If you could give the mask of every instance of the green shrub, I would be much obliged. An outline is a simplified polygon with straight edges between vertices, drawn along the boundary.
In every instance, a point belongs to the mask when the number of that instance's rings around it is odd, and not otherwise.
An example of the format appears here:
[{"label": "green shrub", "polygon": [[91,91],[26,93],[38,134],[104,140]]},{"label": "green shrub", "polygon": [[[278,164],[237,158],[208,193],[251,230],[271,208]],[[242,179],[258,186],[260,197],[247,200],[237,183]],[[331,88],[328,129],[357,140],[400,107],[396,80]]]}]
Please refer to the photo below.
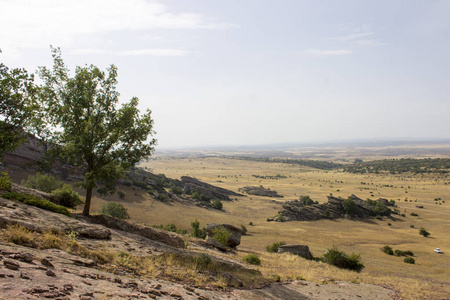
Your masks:
[{"label": "green shrub", "polygon": [[101,213],[105,215],[107,215],[120,219],[128,219],[130,218],[128,214],[127,210],[122,204],[114,202],[109,202],[101,207]]},{"label": "green shrub", "polygon": [[246,235],[247,233],[247,228],[243,225],[241,223],[241,231],[242,235]]},{"label": "green shrub", "polygon": [[311,205],[315,203],[314,202],[310,197],[311,196],[300,196],[300,202],[305,206]]},{"label": "green shrub", "polygon": [[9,191],[11,191],[11,186],[12,182],[10,178],[9,177],[7,172],[1,172],[0,175],[0,190]]},{"label": "green shrub", "polygon": [[385,216],[390,216],[391,212],[392,212],[385,204],[381,202],[377,202],[377,203],[373,209],[372,208],[372,212],[376,215]]},{"label": "green shrub", "polygon": [[199,266],[200,265],[201,267],[208,266],[211,262],[212,261],[210,256],[208,254],[202,253],[195,258],[195,260]]},{"label": "green shrub", "polygon": [[217,199],[213,201],[212,204],[212,208],[220,210],[223,208],[223,205],[221,201]]},{"label": "green shrub", "polygon": [[419,216],[419,215],[413,212],[414,213],[409,214],[412,216]]},{"label": "green shrub", "polygon": [[388,245],[384,246],[381,250],[383,252],[389,255],[393,255],[394,253],[393,249],[389,246]]},{"label": "green shrub", "polygon": [[70,217],[71,215],[69,211],[68,211],[66,207],[59,205],[56,204],[48,200],[42,199],[37,197],[37,196],[21,193],[12,192],[2,195],[3,198],[19,201],[24,203],[25,204],[35,206],[40,208],[58,213],[63,214]]},{"label": "green shrub", "polygon": [[404,255],[410,256],[414,256],[414,253],[412,251],[408,250],[404,252],[406,254]]},{"label": "green shrub", "polygon": [[266,251],[269,252],[273,253],[277,253],[278,251],[279,246],[285,245],[287,243],[283,242],[279,242],[271,244],[270,244],[266,246]]},{"label": "green shrub", "polygon": [[50,193],[55,190],[63,187],[64,186],[64,182],[57,180],[54,176],[37,173],[38,174],[28,176],[27,180],[22,180],[21,184],[24,186],[31,188],[48,193]]},{"label": "green shrub", "polygon": [[351,254],[350,256],[343,252],[339,251],[337,247],[333,247],[332,249],[328,249],[327,253],[324,254],[321,260],[326,263],[333,265],[339,268],[343,268],[357,271],[358,272],[362,270],[364,266],[360,261],[360,254]]},{"label": "green shrub", "polygon": [[419,232],[419,234],[425,237],[428,237],[430,234],[426,229],[422,227]]},{"label": "green shrub", "polygon": [[261,263],[261,261],[257,254],[254,254],[250,253],[252,254],[247,254],[247,255],[243,257],[243,261],[250,264],[255,265],[260,265]]},{"label": "green shrub", "polygon": [[396,256],[406,256],[405,252],[400,250],[395,250],[394,252]]},{"label": "green shrub", "polygon": [[65,184],[64,183],[63,187],[57,189],[51,192],[51,195],[55,198],[55,202],[60,205],[70,208],[74,208],[78,205],[82,203],[82,202],[78,193],[73,190],[72,186]]},{"label": "green shrub", "polygon": [[415,259],[411,257],[406,257],[405,259],[404,257],[404,262],[407,263],[411,264],[415,264]]},{"label": "green shrub", "polygon": [[119,191],[117,192],[118,194],[120,199],[124,199],[125,197],[125,193],[123,191]]},{"label": "green shrub", "polygon": [[174,185],[172,185],[172,187],[170,189],[171,192],[177,195],[181,195],[183,192],[183,190],[181,188]]},{"label": "green shrub", "polygon": [[213,239],[219,243],[227,247],[228,247],[228,244],[229,238],[231,235],[232,234],[223,227],[217,227],[219,228],[214,228],[212,231],[213,235]]},{"label": "green shrub", "polygon": [[201,229],[200,228],[200,224],[197,219],[195,221],[191,222],[192,231],[191,235],[194,237],[200,238],[204,239],[206,236],[206,232],[205,228]]},{"label": "green shrub", "polygon": [[157,200],[164,202],[166,202],[168,198],[167,197],[165,194],[160,194],[157,196]]},{"label": "green shrub", "polygon": [[356,204],[353,199],[347,198],[349,199],[345,199],[342,203],[342,206],[344,210],[347,214],[352,215],[356,214],[360,211],[359,210]]}]

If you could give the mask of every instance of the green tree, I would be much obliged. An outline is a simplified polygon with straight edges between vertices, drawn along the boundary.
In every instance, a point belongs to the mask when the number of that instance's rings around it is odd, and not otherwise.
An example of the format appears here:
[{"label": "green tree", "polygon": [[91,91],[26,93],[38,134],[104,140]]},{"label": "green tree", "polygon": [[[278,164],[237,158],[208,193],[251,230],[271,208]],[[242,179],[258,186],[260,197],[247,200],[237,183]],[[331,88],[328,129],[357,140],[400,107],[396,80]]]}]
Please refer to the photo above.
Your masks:
[{"label": "green tree", "polygon": [[32,116],[37,104],[36,99],[38,89],[34,83],[34,78],[33,74],[29,75],[25,69],[10,69],[2,63],[0,63],[0,156],[9,151],[13,151],[22,143],[26,140],[26,132],[34,128],[38,128],[38,126],[32,126]]},{"label": "green tree", "polygon": [[116,90],[117,80],[117,68],[112,64],[105,73],[95,66],[76,67],[74,78],[69,76],[69,71],[62,60],[60,50],[52,47],[53,69],[49,70],[45,67],[40,67],[39,74],[44,83],[41,94],[42,118],[45,122],[45,128],[41,131],[42,135],[54,144],[59,156],[79,166],[83,171],[83,181],[80,185],[87,190],[83,214],[89,216],[92,193],[98,182],[103,182],[108,190],[114,191],[114,181],[123,176],[125,170],[133,166],[141,160],[147,158],[152,154],[156,140],[148,138],[154,134],[150,109],[141,115],[138,109],[138,98],[135,97],[118,109],[119,94]]}]

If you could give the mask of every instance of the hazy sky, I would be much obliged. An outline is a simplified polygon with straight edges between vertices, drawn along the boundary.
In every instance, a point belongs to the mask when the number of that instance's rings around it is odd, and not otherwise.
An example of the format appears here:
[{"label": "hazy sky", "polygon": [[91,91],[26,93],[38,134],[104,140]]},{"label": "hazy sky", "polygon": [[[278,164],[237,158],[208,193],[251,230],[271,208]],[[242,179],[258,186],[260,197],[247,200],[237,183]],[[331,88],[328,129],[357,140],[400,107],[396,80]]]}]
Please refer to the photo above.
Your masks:
[{"label": "hazy sky", "polygon": [[40,65],[51,65],[50,44],[61,47],[64,59],[72,71],[76,65],[92,64],[104,68],[113,63],[119,68],[119,91],[124,102],[136,95],[140,100],[140,107],[152,109],[159,148],[213,145],[245,145],[290,142],[328,141],[368,138],[450,138],[450,1],[420,0],[327,1],[193,0],[146,1],[142,0],[0,0],[0,61],[11,67],[24,67],[33,72]]}]

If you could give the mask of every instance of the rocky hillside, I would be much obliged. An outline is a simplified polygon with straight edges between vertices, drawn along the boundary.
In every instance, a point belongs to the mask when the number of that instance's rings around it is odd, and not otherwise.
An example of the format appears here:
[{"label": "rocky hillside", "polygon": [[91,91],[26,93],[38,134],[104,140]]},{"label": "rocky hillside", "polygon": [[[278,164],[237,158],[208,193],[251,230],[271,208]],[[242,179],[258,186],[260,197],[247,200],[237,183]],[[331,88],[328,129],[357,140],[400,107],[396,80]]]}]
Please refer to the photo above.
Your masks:
[{"label": "rocky hillside", "polygon": [[302,281],[292,281],[281,283],[272,283],[257,271],[236,260],[231,254],[227,256],[203,245],[203,241],[190,238],[188,247],[183,236],[103,216],[84,217],[76,215],[72,218],[23,204],[0,198],[0,299],[193,299],[320,299],[324,296],[328,297],[341,295],[348,299],[391,299],[392,291],[378,286],[340,282],[323,285]]},{"label": "rocky hillside", "polygon": [[263,186],[248,186],[240,188],[239,187],[239,191],[246,193],[250,195],[262,196],[271,197],[283,197],[283,196],[278,194],[277,191],[272,190],[264,188]]}]

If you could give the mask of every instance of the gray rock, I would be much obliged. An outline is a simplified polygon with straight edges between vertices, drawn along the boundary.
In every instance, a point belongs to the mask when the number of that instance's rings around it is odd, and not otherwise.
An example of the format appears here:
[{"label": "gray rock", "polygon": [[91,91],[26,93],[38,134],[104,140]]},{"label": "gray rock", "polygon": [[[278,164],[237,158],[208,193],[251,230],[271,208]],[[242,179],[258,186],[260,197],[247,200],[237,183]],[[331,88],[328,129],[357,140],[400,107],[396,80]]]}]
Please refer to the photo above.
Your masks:
[{"label": "gray rock", "polygon": [[291,244],[287,245],[283,245],[279,246],[278,251],[278,253],[291,253],[295,255],[298,255],[304,258],[309,259],[313,259],[313,257],[310,251],[308,246],[304,245],[296,244]]},{"label": "gray rock", "polygon": [[16,262],[8,259],[4,259],[3,261],[3,265],[4,264],[6,268],[13,270],[18,270],[20,267],[19,263]]}]

